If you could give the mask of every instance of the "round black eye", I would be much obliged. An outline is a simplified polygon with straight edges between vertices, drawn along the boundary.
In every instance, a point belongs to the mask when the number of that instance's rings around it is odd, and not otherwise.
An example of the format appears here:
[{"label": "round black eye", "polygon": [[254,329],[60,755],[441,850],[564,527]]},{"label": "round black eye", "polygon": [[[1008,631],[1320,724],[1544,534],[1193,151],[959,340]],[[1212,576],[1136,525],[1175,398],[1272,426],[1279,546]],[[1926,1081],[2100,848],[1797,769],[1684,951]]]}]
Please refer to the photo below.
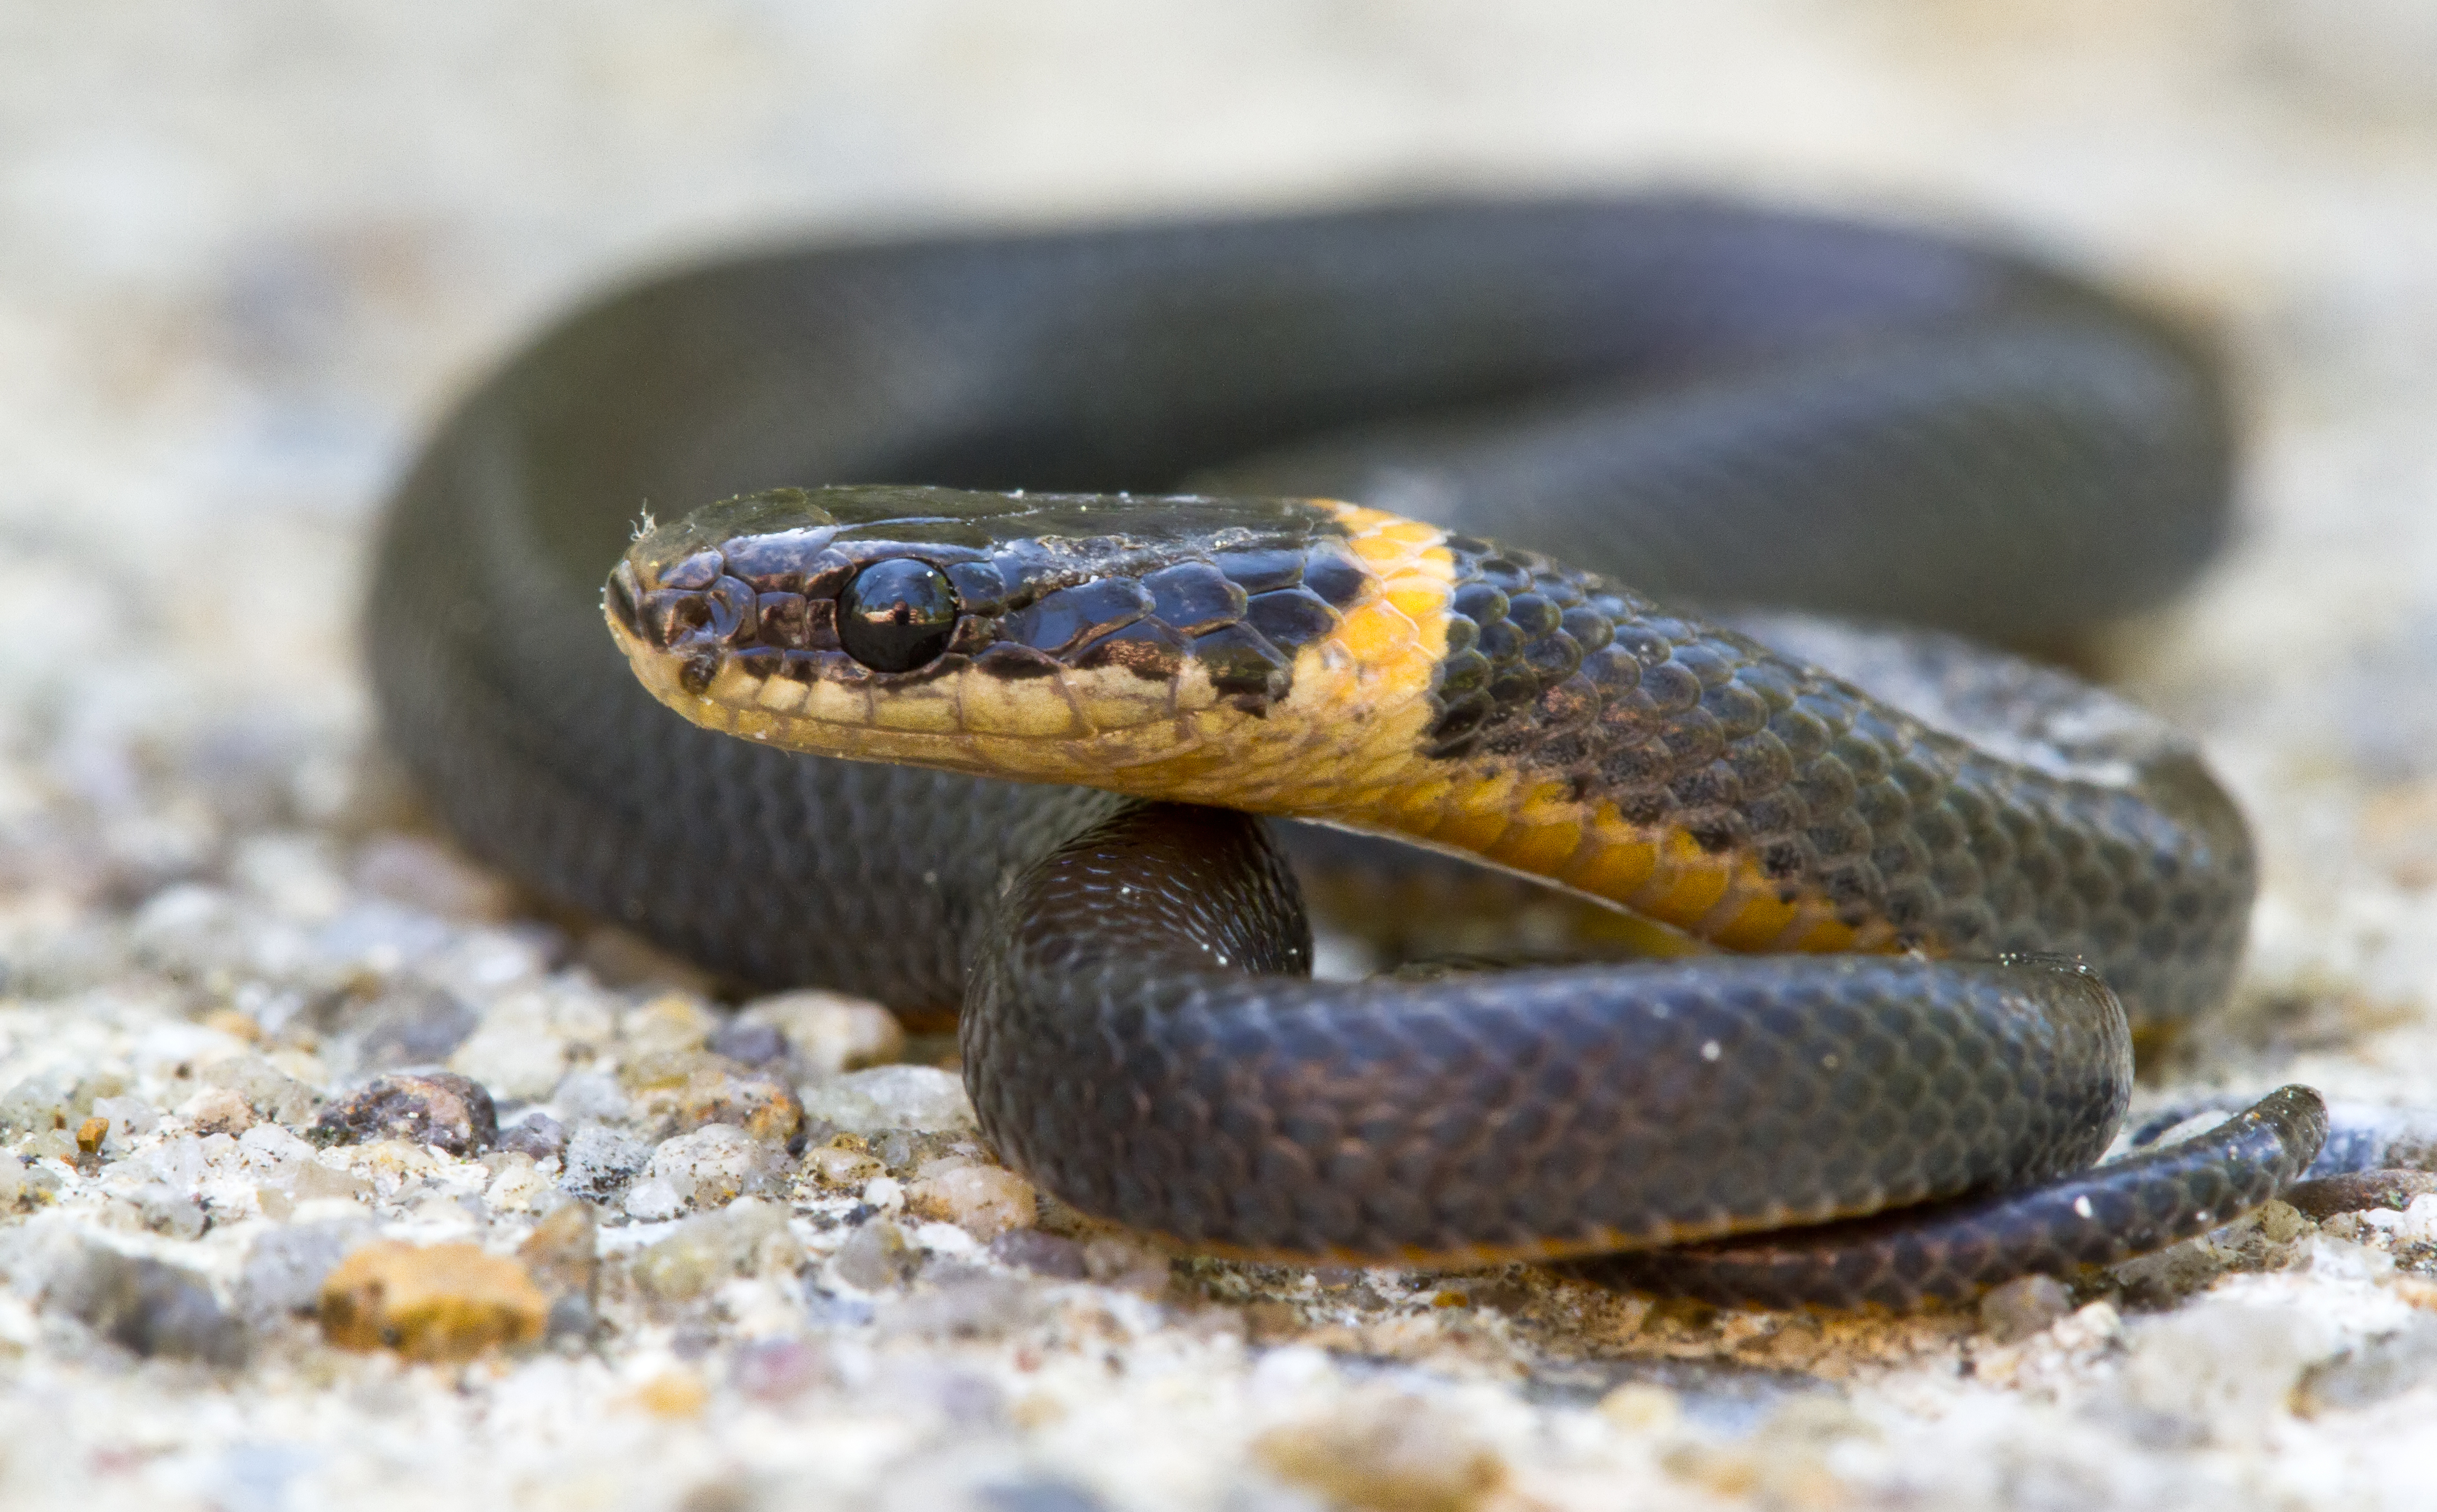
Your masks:
[{"label": "round black eye", "polygon": [[848,586],[840,598],[839,634],[845,650],[863,665],[881,672],[906,672],[932,662],[946,649],[959,614],[953,587],[941,572],[918,560],[897,557],[866,567]]}]

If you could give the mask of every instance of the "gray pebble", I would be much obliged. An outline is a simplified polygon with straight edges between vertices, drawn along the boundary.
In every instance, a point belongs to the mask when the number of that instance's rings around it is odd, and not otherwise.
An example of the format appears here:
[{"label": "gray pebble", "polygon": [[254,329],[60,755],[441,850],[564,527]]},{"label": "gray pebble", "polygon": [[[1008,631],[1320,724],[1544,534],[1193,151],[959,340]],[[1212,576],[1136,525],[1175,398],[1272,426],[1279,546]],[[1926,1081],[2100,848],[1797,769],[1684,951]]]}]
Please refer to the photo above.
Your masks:
[{"label": "gray pebble", "polygon": [[649,1165],[653,1147],[633,1136],[594,1124],[578,1129],[566,1145],[561,1188],[571,1195],[596,1202],[611,1203],[634,1176]]},{"label": "gray pebble", "polygon": [[1979,1314],[1982,1328],[1998,1345],[2011,1344],[2043,1331],[2073,1312],[2073,1299],[2069,1289],[2052,1277],[2037,1275],[2022,1277],[1992,1289],[1980,1300]]},{"label": "gray pebble", "polygon": [[748,1066],[760,1066],[781,1060],[788,1054],[789,1047],[784,1034],[774,1025],[731,1017],[713,1034],[707,1046],[711,1051]]},{"label": "gray pebble", "polygon": [[895,1224],[877,1218],[862,1225],[831,1258],[830,1272],[836,1279],[864,1292],[879,1292],[896,1287],[911,1277],[920,1264],[920,1257]]},{"label": "gray pebble", "polygon": [[93,1328],[97,1333],[139,1355],[194,1359],[227,1367],[243,1363],[249,1343],[243,1327],[222,1310],[204,1279],[195,1272],[149,1259],[128,1256],[89,1243],[52,1277],[45,1295],[51,1304]]},{"label": "gray pebble", "polygon": [[500,1150],[524,1153],[536,1160],[560,1157],[566,1150],[569,1137],[563,1124],[544,1113],[532,1113],[501,1133],[495,1147]]}]

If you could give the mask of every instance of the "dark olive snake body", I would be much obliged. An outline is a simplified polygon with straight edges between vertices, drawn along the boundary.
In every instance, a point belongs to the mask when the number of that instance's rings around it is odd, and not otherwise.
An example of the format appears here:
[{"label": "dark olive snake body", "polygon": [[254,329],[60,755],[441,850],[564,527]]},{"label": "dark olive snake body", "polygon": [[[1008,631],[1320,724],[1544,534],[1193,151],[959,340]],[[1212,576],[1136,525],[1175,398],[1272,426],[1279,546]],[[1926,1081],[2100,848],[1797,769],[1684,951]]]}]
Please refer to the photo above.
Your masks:
[{"label": "dark olive snake body", "polygon": [[[962,1007],[966,1076],[986,1134],[1008,1161],[1082,1210],[1220,1253],[1399,1260],[1566,1258],[1622,1284],[1734,1301],[1905,1304],[2141,1253],[2255,1208],[2311,1160],[2326,1127],[2316,1094],[2289,1087],[2200,1139],[2095,1169],[2129,1097],[2132,1028],[2182,1022],[2221,999],[2236,964],[2253,879],[2244,824],[2188,745],[2104,694],[1952,639],[1669,607],[1684,600],[1842,611],[2029,642],[2158,601],[2222,533],[2228,466],[2222,396],[2198,350],[2165,323],[2029,264],[1941,238],[1688,200],[1396,209],[1295,219],[826,249],[744,258],[645,284],[561,323],[462,405],[403,485],[379,550],[368,637],[389,735],[467,842],[552,898],[619,919],[745,982],[833,984],[907,1008]],[[1747,954],[1354,983],[1308,982],[1309,935],[1293,881],[1262,823],[1214,803],[1291,813],[1475,851]],[[669,522],[636,544],[600,599],[642,509]],[[1107,498],[1186,487],[1190,501]]]}]

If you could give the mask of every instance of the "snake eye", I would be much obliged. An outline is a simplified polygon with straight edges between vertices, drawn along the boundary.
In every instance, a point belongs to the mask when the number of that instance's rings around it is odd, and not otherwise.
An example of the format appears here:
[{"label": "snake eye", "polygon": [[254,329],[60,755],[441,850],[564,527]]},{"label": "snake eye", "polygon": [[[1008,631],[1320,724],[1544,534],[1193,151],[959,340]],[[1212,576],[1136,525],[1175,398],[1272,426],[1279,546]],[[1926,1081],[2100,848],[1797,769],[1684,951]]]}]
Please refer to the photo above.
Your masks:
[{"label": "snake eye", "polygon": [[866,567],[847,587],[840,599],[839,635],[845,650],[863,665],[881,672],[907,672],[930,663],[946,649],[956,622],[959,608],[951,583],[941,573],[922,561],[895,557]]}]

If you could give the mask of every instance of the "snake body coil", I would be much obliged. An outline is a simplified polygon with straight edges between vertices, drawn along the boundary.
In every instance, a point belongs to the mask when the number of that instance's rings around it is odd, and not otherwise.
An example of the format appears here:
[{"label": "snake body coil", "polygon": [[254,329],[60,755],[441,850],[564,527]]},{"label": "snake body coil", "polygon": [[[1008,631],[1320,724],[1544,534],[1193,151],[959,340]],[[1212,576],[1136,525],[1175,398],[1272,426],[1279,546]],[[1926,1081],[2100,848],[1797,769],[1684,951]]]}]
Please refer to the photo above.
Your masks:
[{"label": "snake body coil", "polygon": [[[906,1007],[962,1006],[967,1075],[986,1133],[1008,1160],[1082,1209],[1228,1253],[1412,1259],[1576,1258],[1621,1283],[1734,1300],[1903,1303],[2136,1253],[2235,1217],[2306,1164],[2325,1126],[2315,1094],[2290,1088],[2201,1139],[2093,1171],[2129,1095],[2131,1025],[2180,1021],[2221,998],[2237,957],[2253,880],[2243,823],[2184,742],[2106,695],[1948,638],[1662,608],[1676,595],[1860,611],[2024,638],[2152,601],[2206,553],[2224,509],[2221,406],[2207,372],[2167,330],[2052,274],[1935,239],[1695,201],[1401,210],[1303,220],[816,252],[733,263],[648,285],[564,324],[462,407],[404,487],[384,542],[372,609],[373,662],[392,734],[467,840],[558,898],[618,917],[748,982],[833,983]],[[1725,956],[1400,982],[1314,982],[1296,886],[1260,822],[1232,808],[1297,815],[1470,853],[1626,908]],[[636,541],[597,604],[634,509],[738,495]],[[772,488],[824,478],[920,478],[925,487]],[[1111,497],[1193,478],[1194,498]]]}]

